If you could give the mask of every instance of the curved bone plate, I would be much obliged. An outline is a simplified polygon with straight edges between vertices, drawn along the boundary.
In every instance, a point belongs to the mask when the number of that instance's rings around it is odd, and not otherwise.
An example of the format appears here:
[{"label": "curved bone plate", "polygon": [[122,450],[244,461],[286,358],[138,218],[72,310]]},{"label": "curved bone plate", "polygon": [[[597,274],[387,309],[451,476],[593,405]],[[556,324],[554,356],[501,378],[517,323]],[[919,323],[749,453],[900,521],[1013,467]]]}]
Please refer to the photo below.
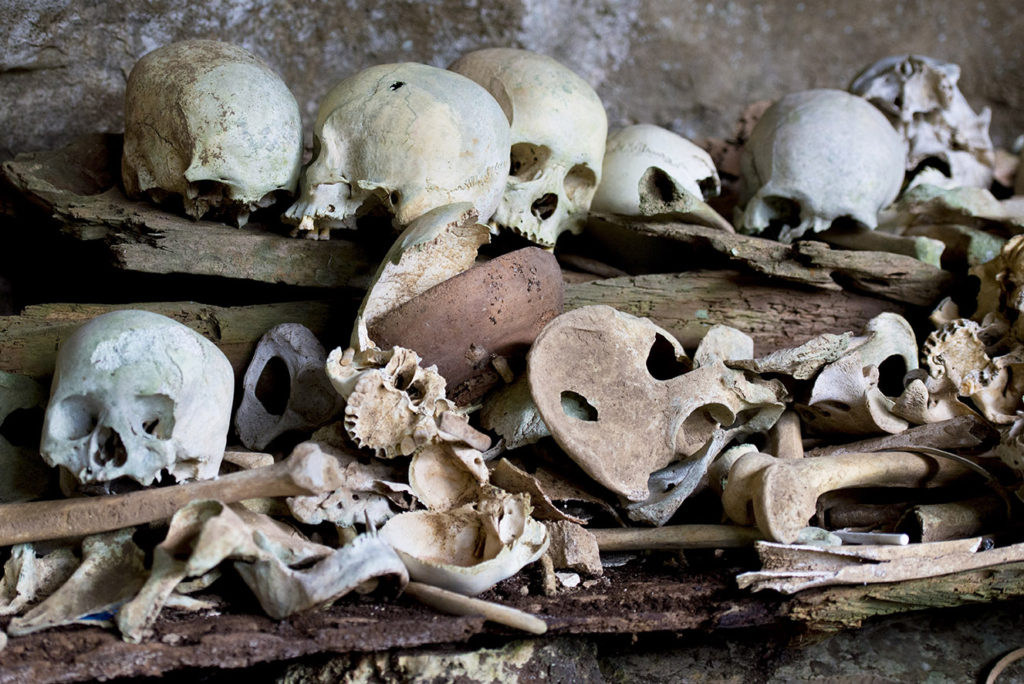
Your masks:
[{"label": "curved bone plate", "polygon": [[563,291],[561,271],[553,255],[536,247],[527,247],[501,256],[472,268],[437,285],[369,322],[369,336],[381,349],[397,345],[414,350],[422,356],[424,365],[435,364],[449,386],[449,398],[459,405],[465,405],[480,397],[501,379],[491,362],[497,356],[508,358],[524,356],[539,331],[562,311]]},{"label": "curved bone plate", "polygon": [[[649,474],[669,464],[676,456],[675,437],[682,398],[673,382],[656,380],[648,371],[647,359],[658,335],[674,343],[670,334],[647,320],[624,314],[608,306],[598,305],[580,308],[566,313],[554,320],[538,336],[528,358],[531,392],[540,413],[556,441],[584,471],[607,488],[633,501],[647,499]],[[588,406],[584,412],[579,412],[581,398]]]}]

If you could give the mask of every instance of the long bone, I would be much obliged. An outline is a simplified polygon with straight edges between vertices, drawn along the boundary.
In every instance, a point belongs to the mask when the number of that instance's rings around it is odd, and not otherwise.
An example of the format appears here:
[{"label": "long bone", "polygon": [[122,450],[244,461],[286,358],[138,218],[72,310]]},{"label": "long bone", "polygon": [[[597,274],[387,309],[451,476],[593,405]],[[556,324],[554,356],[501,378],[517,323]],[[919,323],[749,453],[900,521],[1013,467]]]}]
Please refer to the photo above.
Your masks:
[{"label": "long bone", "polygon": [[193,500],[214,499],[228,503],[254,498],[313,495],[334,490],[342,485],[344,476],[336,461],[318,450],[295,454],[273,465],[223,476],[218,479],[144,490],[118,495],[20,503],[0,505],[0,546],[51,539],[80,536],[133,526],[167,518]]},{"label": "long bone", "polygon": [[964,465],[942,458],[932,458],[907,451],[855,453],[804,459],[780,459],[758,452],[744,454],[732,466],[722,497],[723,507],[728,517],[738,524],[755,524],[768,537],[780,543],[793,543],[815,513],[817,499],[824,493],[838,489],[862,487],[934,487],[946,485],[970,472]]}]

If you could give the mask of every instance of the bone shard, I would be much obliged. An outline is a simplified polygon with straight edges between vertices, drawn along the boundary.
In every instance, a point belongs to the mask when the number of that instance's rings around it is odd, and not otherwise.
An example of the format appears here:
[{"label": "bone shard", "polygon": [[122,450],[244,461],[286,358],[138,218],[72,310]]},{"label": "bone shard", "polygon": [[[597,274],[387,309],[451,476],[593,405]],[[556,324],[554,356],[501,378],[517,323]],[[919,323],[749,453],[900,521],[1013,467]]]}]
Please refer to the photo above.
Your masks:
[{"label": "bone shard", "polygon": [[400,514],[389,520],[380,531],[381,537],[393,546],[406,565],[413,580],[470,596],[481,593],[541,557],[548,547],[549,539],[545,526],[531,517],[528,496],[512,495],[494,489],[492,495],[472,504],[442,512],[420,511]]}]

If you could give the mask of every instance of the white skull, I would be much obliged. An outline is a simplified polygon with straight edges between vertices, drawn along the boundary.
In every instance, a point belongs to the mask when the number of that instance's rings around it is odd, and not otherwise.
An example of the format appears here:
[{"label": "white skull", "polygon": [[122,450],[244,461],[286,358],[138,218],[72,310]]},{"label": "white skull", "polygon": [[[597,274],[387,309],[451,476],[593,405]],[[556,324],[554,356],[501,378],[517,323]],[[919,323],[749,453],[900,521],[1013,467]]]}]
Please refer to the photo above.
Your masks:
[{"label": "white skull", "polygon": [[940,176],[933,174],[929,182],[936,180],[949,187],[966,186],[988,188],[992,181],[995,160],[993,147],[988,131],[992,111],[985,107],[976,115],[957,85],[961,73],[958,65],[919,55],[900,55],[885,58],[876,62],[855,78],[850,87],[850,91],[865,98],[881,110],[908,144],[906,171],[917,172],[924,166],[935,167],[934,160],[944,165]]},{"label": "white skull", "polygon": [[314,130],[314,158],[303,174],[300,198],[286,212],[283,219],[296,225],[310,237],[328,238],[330,228],[355,227],[354,218],[382,208],[392,215],[395,227],[403,227],[429,210],[459,202],[471,202],[482,219],[490,216],[497,206],[504,184],[510,141],[509,125],[498,103],[482,88],[463,76],[438,68],[416,63],[376,65],[342,81],[329,92],[320,106]]},{"label": "white skull", "polygon": [[710,154],[688,140],[664,128],[649,124],[636,124],[619,130],[609,135],[604,156],[602,178],[590,207],[595,211],[634,216],[654,213],[646,208],[662,204],[666,195],[685,192],[700,202],[718,195],[722,186]]},{"label": "white skull", "polygon": [[122,159],[122,178],[129,197],[148,197],[159,203],[179,197],[187,214],[196,220],[213,209],[244,225],[251,210],[273,203],[276,193],[295,194],[303,153],[301,120],[296,100],[280,77],[264,62],[240,46],[209,40],[188,40],[164,46],[142,57],[131,71],[126,88],[124,149]]},{"label": "white skull", "polygon": [[877,213],[894,200],[900,191],[904,173],[905,147],[899,136],[881,112],[864,99],[842,91],[821,89],[794,93],[784,97],[769,108],[755,126],[742,155],[742,176],[746,206],[740,228],[746,233],[759,233],[775,223],[782,224],[779,239],[786,242],[800,237],[809,230],[820,232],[829,228],[836,219],[848,218],[872,230],[877,226]]},{"label": "white skull", "polygon": [[601,101],[591,86],[569,69],[550,57],[523,50],[507,48],[493,48],[472,52],[455,61],[449,68],[472,79],[486,88],[503,105],[512,129],[511,161],[504,195],[490,223],[493,227],[510,229],[541,245],[552,246],[563,231],[580,232],[601,177],[607,132],[607,117]]},{"label": "white skull", "polygon": [[50,466],[63,466],[82,483],[106,482],[124,476],[148,486],[166,469],[177,480],[215,478],[223,456],[230,419],[234,379],[230,361],[212,342],[172,319],[147,311],[123,310],[100,315],[80,327],[59,347],[51,395],[44,421],[41,455]]}]

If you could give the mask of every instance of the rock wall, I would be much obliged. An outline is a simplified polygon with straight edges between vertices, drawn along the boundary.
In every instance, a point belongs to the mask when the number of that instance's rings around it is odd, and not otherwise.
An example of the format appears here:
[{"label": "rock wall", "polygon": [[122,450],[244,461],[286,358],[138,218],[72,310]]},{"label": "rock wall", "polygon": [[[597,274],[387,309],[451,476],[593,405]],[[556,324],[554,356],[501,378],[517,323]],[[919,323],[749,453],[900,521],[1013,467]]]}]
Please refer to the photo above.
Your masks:
[{"label": "rock wall", "polygon": [[124,83],[137,58],[167,42],[193,37],[233,40],[261,56],[281,73],[302,105],[308,131],[321,95],[338,80],[368,65],[413,60],[444,67],[463,52],[487,46],[517,46],[553,55],[590,81],[604,100],[613,127],[635,122],[656,122],[690,137],[726,135],[746,103],[810,87],[844,87],[863,66],[889,54],[916,52],[962,65],[961,89],[975,108],[992,107],[994,141],[1007,147],[1024,129],[1024,14],[1015,0],[964,3],[956,0],[837,0],[764,2],[676,0],[462,0],[389,1],[383,0],[214,0],[200,4],[162,0],[2,0],[0,12],[0,161],[20,152],[57,147],[82,132],[121,131]]}]

